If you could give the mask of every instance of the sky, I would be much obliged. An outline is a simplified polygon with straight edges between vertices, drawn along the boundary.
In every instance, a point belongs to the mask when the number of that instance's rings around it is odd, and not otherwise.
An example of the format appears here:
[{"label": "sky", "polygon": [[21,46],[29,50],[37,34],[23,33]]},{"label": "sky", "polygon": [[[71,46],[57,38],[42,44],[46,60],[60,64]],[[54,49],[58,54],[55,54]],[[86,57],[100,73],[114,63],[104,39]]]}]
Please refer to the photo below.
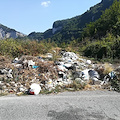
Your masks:
[{"label": "sky", "polygon": [[58,20],[61,20],[71,18],[82,14],[88,10],[89,10],[89,8],[101,2],[101,0],[1,0],[0,3],[0,23],[10,28],[14,29],[27,35],[31,33],[32,32],[43,32],[51,28],[52,28],[53,23]]}]

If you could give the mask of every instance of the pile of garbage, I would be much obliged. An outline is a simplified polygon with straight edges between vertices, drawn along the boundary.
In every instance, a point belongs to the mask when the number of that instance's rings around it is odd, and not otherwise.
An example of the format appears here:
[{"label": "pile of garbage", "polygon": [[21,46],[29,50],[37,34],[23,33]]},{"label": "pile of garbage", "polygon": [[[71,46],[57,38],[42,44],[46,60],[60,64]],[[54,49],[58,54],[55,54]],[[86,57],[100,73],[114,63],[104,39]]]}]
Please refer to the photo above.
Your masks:
[{"label": "pile of garbage", "polygon": [[70,52],[62,51],[59,53],[60,57],[56,60],[58,61],[52,61],[52,57],[53,57],[52,53],[47,53],[46,57],[36,56],[38,57],[32,56],[23,56],[20,58],[15,58],[15,59],[11,61],[3,57],[0,58],[0,92],[3,93],[12,93],[20,95],[21,94],[25,93],[37,95],[38,94],[42,91],[46,90],[50,91],[54,90],[58,86],[62,88],[69,87],[75,82],[80,84],[81,85],[86,85],[91,84],[89,85],[93,87],[88,87],[88,89],[92,89],[91,88],[95,89],[96,87],[100,89],[104,88],[104,89],[109,87],[110,90],[111,88],[110,80],[115,78],[116,76],[112,69],[109,74],[105,75],[103,72],[105,68],[104,69],[104,64],[96,64],[90,60],[81,57],[73,52]]}]

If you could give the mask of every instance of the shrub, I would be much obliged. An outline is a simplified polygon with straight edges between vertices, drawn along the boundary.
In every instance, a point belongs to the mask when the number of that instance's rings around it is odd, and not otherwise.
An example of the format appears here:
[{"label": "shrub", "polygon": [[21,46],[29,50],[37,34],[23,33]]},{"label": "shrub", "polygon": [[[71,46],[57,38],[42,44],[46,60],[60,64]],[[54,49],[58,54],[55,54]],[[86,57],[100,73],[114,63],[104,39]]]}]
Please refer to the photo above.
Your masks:
[{"label": "shrub", "polygon": [[104,68],[103,74],[107,75],[108,74],[112,71],[113,71],[113,69],[111,65],[107,63],[105,63]]}]

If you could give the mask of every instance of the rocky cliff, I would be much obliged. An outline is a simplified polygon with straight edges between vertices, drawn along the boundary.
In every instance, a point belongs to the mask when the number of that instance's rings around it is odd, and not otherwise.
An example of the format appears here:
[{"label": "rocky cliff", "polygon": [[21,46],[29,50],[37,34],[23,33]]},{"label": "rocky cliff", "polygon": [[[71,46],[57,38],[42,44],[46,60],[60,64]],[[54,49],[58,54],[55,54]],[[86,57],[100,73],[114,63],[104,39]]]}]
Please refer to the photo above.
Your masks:
[{"label": "rocky cliff", "polygon": [[11,29],[1,24],[0,25],[0,40],[8,38],[13,38],[14,39],[20,37],[24,37],[26,35],[24,34],[19,32],[13,29]]},{"label": "rocky cliff", "polygon": [[91,7],[90,8],[90,9],[86,11],[86,12],[81,15],[79,15],[70,19],[62,20],[55,21],[53,24],[52,33],[54,34],[58,32],[61,32],[63,30],[65,31],[69,30],[67,31],[71,30],[69,31],[78,30],[79,32],[80,28],[82,30],[85,26],[85,25],[98,19],[99,19],[102,14],[102,11],[104,11],[111,6],[114,0],[102,0],[101,2]]},{"label": "rocky cliff", "polygon": [[101,0],[101,2],[96,5],[92,6],[91,8],[81,15],[79,15],[75,17],[68,19],[55,21],[53,24],[53,27],[50,29],[41,34],[40,32],[34,32],[34,35],[33,33],[28,35],[29,38],[40,40],[48,38],[50,38],[54,41],[57,41],[59,43],[64,42],[68,42],[72,40],[73,39],[70,39],[74,37],[75,39],[80,38],[81,32],[86,25],[87,24],[91,22],[93,22],[98,19],[99,19],[102,14],[102,11],[104,11],[111,6],[114,0]]}]

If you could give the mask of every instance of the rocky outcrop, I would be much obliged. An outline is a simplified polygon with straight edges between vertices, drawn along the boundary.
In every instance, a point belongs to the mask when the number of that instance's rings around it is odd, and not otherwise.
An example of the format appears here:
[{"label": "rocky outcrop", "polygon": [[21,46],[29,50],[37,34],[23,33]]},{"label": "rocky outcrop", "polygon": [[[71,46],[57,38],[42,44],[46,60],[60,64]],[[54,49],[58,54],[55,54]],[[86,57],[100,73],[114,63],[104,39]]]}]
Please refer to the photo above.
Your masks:
[{"label": "rocky outcrop", "polygon": [[24,34],[19,32],[13,29],[11,29],[1,24],[0,25],[0,40],[8,38],[13,38],[14,39],[20,37],[24,37],[26,35]]},{"label": "rocky outcrop", "polygon": [[54,34],[62,29],[62,26],[57,27],[55,29],[55,26],[52,30],[53,35]]}]

